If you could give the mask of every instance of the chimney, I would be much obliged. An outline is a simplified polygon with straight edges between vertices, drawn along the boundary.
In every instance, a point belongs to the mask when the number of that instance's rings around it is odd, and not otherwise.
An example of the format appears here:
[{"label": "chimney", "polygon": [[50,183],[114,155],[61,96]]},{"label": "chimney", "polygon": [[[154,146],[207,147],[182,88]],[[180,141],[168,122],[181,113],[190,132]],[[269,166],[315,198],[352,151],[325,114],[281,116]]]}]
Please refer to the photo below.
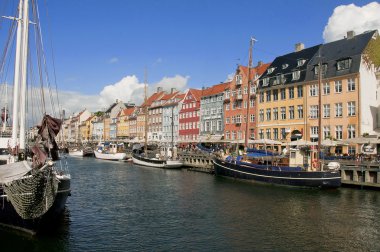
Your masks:
[{"label": "chimney", "polygon": [[353,31],[347,31],[347,39],[351,39],[355,36],[355,32]]},{"label": "chimney", "polygon": [[163,90],[163,88],[161,87],[157,87],[157,93],[164,91]]},{"label": "chimney", "polygon": [[257,66],[257,67],[261,67],[263,65],[263,61],[258,61]]},{"label": "chimney", "polygon": [[176,88],[171,88],[171,93],[172,95],[175,91],[176,93]]},{"label": "chimney", "polygon": [[298,43],[296,44],[295,45],[295,52],[297,52],[302,51],[305,47],[303,43]]}]

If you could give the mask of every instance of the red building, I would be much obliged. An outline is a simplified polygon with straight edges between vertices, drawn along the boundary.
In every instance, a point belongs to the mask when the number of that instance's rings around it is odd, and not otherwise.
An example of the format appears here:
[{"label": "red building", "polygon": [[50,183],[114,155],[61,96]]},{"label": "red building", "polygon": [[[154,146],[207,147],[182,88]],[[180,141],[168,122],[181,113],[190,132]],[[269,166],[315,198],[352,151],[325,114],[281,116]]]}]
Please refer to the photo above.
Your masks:
[{"label": "red building", "polygon": [[249,138],[255,138],[255,119],[256,109],[255,105],[256,85],[258,79],[266,70],[270,64],[264,64],[260,62],[257,66],[250,69],[249,77],[251,82],[250,89],[248,91],[248,67],[242,66],[238,66],[234,77],[229,86],[225,91],[224,98],[224,138],[227,140],[242,140],[238,142],[244,143],[245,136],[247,129],[247,120],[249,124],[248,129]]},{"label": "red building", "polygon": [[197,142],[199,136],[200,118],[200,102],[202,91],[195,89],[189,89],[185,96],[182,104],[182,108],[179,111],[179,142],[186,143],[194,142],[193,143]]}]

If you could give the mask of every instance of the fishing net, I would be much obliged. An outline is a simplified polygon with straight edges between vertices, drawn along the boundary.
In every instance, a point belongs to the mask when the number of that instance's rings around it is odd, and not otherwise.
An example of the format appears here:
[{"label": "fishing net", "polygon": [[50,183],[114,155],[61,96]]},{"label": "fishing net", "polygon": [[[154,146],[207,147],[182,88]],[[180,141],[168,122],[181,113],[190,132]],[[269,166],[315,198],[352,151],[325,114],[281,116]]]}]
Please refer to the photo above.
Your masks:
[{"label": "fishing net", "polygon": [[29,174],[11,182],[4,184],[4,190],[6,193],[8,198],[21,218],[26,219],[32,219],[40,217],[48,211],[54,202],[58,187],[58,180],[54,175],[51,166],[43,170],[37,169],[32,169]]}]

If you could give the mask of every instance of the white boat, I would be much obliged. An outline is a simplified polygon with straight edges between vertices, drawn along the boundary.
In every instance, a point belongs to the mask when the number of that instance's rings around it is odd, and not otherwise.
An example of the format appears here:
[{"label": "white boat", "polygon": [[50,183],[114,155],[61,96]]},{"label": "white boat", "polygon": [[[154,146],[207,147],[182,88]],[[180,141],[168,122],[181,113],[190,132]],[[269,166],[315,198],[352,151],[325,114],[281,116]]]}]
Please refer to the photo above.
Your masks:
[{"label": "white boat", "polygon": [[79,148],[69,149],[69,156],[76,157],[94,156],[94,152],[92,148],[90,147],[83,147],[85,148],[77,149]]},{"label": "white boat", "polygon": [[[7,148],[11,153],[6,160],[7,164],[0,165],[0,225],[28,232],[33,234],[47,227],[51,229],[57,226],[59,217],[64,211],[66,201],[70,193],[70,188],[71,177],[68,171],[67,163],[59,159],[58,148],[55,138],[61,128],[62,121],[48,115],[46,109],[47,103],[43,96],[38,104],[42,105],[40,117],[35,119],[43,119],[38,130],[37,138],[33,146],[28,146],[26,134],[27,130],[27,114],[34,117],[35,113],[29,113],[25,110],[34,103],[28,99],[37,99],[36,96],[27,95],[27,90],[36,89],[36,87],[27,87],[27,74],[33,74],[33,68],[28,69],[34,58],[33,56],[40,59],[39,63],[46,64],[44,53],[38,12],[32,11],[37,9],[37,1],[20,0],[17,9],[12,10],[12,13],[17,13],[18,17],[11,17],[0,14],[3,18],[10,19],[13,24],[9,26],[8,37],[9,44],[5,46],[4,55],[9,55],[11,49],[16,48],[15,58],[11,61],[14,65],[12,119],[11,134],[11,139],[7,141]],[[39,80],[43,80],[50,84],[48,75],[43,75],[42,70]],[[4,71],[0,68],[0,80],[8,79],[4,75]],[[29,33],[37,35],[29,45]],[[33,52],[31,48],[34,43],[38,45],[37,51]],[[46,90],[45,83],[38,83],[39,88]],[[29,24],[34,28],[36,32],[29,32]],[[28,152],[34,154],[31,158],[26,156]],[[17,34],[15,43],[13,39],[13,34]],[[8,65],[1,61],[1,66]],[[42,97],[43,92],[39,91]],[[47,65],[43,65],[44,70]]]},{"label": "white boat", "polygon": [[154,167],[160,168],[171,169],[181,168],[183,165],[183,161],[179,160],[162,159],[154,158],[148,158],[143,156],[145,155],[136,154],[138,153],[133,153],[132,156],[132,160],[134,164],[145,166]]},{"label": "white boat", "polygon": [[102,142],[98,144],[97,148],[94,152],[96,158],[106,160],[112,160],[116,161],[121,160],[125,160],[127,159],[127,155],[124,149],[124,148],[123,144],[119,144],[110,142]]}]

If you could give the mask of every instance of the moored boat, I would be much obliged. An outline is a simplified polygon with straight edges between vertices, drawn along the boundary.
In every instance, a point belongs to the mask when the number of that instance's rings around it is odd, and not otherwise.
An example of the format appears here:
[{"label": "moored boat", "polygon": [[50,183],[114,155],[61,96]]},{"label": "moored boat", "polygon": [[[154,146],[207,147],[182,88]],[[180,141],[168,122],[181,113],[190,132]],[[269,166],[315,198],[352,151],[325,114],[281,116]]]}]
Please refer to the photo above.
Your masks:
[{"label": "moored boat", "polygon": [[152,167],[162,168],[169,169],[181,168],[183,165],[183,161],[179,160],[164,159],[152,158],[145,157],[145,156],[141,154],[133,153],[132,156],[132,160],[134,164]]},{"label": "moored boat", "polygon": [[116,161],[121,160],[125,160],[127,159],[127,155],[125,151],[124,150],[123,144],[119,144],[110,142],[102,142],[98,144],[97,148],[94,152],[96,158],[106,160],[111,160]]}]

